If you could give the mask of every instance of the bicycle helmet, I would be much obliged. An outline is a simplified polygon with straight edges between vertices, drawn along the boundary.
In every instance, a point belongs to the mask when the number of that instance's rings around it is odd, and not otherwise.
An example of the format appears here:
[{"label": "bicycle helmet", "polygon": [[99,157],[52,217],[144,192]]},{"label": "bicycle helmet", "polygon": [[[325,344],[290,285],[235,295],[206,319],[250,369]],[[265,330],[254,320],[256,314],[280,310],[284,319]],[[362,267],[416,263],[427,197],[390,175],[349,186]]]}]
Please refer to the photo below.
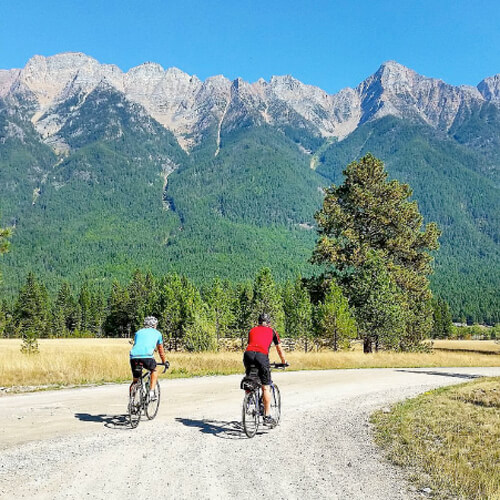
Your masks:
[{"label": "bicycle helmet", "polygon": [[268,324],[270,323],[270,316],[266,313],[261,313],[258,318],[258,323],[261,324],[261,325],[265,323]]},{"label": "bicycle helmet", "polygon": [[153,316],[149,316],[144,319],[144,327],[147,328],[156,328],[156,327],[158,324],[158,320]]}]

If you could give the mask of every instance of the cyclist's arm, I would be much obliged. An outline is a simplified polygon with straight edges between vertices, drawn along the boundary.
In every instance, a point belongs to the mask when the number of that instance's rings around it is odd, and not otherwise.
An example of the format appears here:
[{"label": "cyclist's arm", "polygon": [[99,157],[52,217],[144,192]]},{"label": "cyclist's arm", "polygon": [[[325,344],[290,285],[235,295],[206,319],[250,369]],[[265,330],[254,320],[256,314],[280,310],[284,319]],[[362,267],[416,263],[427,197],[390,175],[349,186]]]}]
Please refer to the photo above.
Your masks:
[{"label": "cyclist's arm", "polygon": [[157,347],[158,352],[162,361],[162,363],[165,363],[166,360],[165,355],[163,344],[158,344]]},{"label": "cyclist's arm", "polygon": [[286,364],[286,360],[282,349],[280,344],[278,344],[274,347],[276,347],[276,350],[283,364]]}]

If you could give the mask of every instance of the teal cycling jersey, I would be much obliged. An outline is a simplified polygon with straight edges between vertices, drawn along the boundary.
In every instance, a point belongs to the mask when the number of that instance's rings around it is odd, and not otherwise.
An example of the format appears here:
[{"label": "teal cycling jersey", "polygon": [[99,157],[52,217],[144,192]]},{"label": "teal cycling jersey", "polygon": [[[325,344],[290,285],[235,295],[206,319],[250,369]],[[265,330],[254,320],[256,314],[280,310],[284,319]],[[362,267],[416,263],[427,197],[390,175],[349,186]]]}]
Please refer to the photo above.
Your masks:
[{"label": "teal cycling jersey", "polygon": [[130,352],[130,358],[154,358],[153,354],[156,346],[162,344],[163,340],[162,335],[159,331],[153,328],[144,328],[139,330],[135,334],[134,345]]}]

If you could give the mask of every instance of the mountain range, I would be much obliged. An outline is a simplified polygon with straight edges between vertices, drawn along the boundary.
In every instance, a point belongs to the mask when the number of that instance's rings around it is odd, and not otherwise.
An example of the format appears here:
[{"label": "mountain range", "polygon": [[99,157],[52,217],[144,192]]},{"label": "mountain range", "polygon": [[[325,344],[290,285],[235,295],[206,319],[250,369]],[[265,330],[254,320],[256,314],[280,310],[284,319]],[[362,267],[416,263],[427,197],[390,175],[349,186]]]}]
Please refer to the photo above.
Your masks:
[{"label": "mountain range", "polygon": [[64,278],[76,283],[85,280],[99,283],[126,277],[135,266],[161,273],[176,269],[203,283],[216,275],[239,280],[249,279],[261,265],[269,265],[279,279],[313,271],[307,262],[315,242],[314,213],[320,207],[325,185],[342,182],[342,171],[348,163],[369,151],[384,160],[391,177],[409,183],[426,221],[435,220],[443,230],[433,283],[434,291],[449,301],[456,319],[500,322],[500,254],[499,250],[500,74],[486,78],[476,86],[453,86],[437,79],[427,78],[395,62],[387,62],[355,88],[330,94],[285,75],[252,83],[215,76],[202,81],[177,69],[148,62],[125,72],[80,53],[66,53],[50,57],[34,56],[23,69],[0,70],[0,197],[1,224],[15,226],[11,253],[2,259],[6,294],[17,288],[30,268],[54,285]]}]

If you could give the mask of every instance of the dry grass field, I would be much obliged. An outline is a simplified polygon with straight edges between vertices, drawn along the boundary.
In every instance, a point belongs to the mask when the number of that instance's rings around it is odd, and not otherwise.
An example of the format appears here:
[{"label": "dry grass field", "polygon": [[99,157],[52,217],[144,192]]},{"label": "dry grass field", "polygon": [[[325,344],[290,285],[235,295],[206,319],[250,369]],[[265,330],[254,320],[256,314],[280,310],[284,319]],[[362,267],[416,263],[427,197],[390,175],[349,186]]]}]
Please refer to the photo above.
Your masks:
[{"label": "dry grass field", "polygon": [[[12,390],[33,390],[37,388],[65,386],[125,381],[130,379],[128,355],[131,346],[127,339],[44,339],[39,341],[40,354],[28,355],[20,353],[20,339],[0,339],[0,386]],[[293,370],[308,370],[355,368],[469,366],[500,366],[500,355],[489,355],[476,353],[439,350],[428,354],[382,352],[366,355],[359,351],[327,352],[295,352],[287,353],[287,358]],[[242,373],[242,353],[234,352],[193,354],[187,353],[166,353],[172,367],[165,376],[170,377],[184,377]],[[272,348],[270,359],[278,360]]]},{"label": "dry grass field", "polygon": [[433,345],[434,349],[443,350],[465,351],[474,352],[496,353],[500,355],[500,342],[496,342],[492,340],[435,340]]},{"label": "dry grass field", "polygon": [[472,382],[455,387],[440,389],[396,405],[390,413],[378,412],[373,416],[378,440],[388,451],[391,460],[414,471],[414,479],[420,487],[425,486],[433,488],[436,498],[500,499],[500,378],[490,378]]}]

